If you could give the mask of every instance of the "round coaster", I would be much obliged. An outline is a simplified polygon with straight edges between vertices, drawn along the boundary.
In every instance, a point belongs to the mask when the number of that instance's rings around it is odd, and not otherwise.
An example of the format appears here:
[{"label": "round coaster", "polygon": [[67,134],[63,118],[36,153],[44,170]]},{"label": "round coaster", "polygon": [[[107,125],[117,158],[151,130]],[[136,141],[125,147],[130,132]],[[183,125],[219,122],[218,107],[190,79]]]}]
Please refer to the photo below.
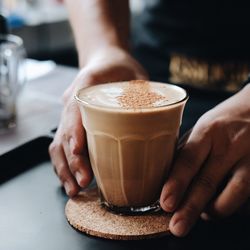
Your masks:
[{"label": "round coaster", "polygon": [[133,240],[160,237],[169,234],[169,226],[170,216],[162,212],[162,213],[143,215],[129,216],[125,215],[125,216],[112,213],[100,206],[97,189],[93,189],[84,192],[80,192],[77,196],[69,200],[66,205],[65,210],[66,216],[69,223],[78,230],[93,236],[104,238],[119,240]]}]

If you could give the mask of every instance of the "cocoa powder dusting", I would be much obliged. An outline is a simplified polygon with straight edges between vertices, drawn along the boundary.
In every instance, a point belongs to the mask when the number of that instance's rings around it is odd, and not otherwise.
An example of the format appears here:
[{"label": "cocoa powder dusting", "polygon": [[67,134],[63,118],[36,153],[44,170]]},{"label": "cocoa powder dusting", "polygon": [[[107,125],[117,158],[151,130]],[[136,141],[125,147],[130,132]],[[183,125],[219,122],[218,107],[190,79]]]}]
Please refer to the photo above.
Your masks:
[{"label": "cocoa powder dusting", "polygon": [[143,108],[153,107],[155,102],[156,102],[166,98],[165,97],[161,95],[151,91],[149,82],[144,80],[134,80],[129,82],[129,84],[124,87],[122,95],[117,97],[117,99],[122,108],[132,108],[134,109]]}]

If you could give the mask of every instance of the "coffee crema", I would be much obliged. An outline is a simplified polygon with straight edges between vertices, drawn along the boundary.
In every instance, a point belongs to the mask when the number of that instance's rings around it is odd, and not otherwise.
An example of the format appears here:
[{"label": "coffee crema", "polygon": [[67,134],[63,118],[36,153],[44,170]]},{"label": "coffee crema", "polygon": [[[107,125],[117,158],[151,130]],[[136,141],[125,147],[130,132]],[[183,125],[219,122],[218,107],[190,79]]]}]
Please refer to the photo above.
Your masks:
[{"label": "coffee crema", "polygon": [[79,95],[79,99],[91,105],[100,106],[108,108],[133,109],[144,109],[156,107],[160,107],[173,104],[178,102],[185,98],[186,94],[184,90],[179,88],[172,85],[164,84],[156,82],[151,82],[143,80],[135,80],[131,81],[114,83],[102,84],[94,86],[88,88]]}]

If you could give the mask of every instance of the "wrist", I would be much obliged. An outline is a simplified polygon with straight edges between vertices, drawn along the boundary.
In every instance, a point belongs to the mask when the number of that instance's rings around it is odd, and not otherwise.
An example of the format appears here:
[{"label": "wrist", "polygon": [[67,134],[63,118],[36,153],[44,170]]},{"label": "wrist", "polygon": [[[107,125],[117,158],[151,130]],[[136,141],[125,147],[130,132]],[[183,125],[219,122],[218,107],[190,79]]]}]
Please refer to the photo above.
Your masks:
[{"label": "wrist", "polygon": [[129,50],[129,42],[127,32],[120,32],[124,29],[121,26],[119,32],[116,28],[109,25],[104,25],[100,28],[94,28],[93,32],[91,33],[94,33],[90,36],[85,35],[84,38],[79,39],[76,41],[78,53],[79,66],[83,68],[92,57],[94,55],[99,51],[109,50],[110,48],[114,48],[128,52]]},{"label": "wrist", "polygon": [[108,44],[103,43],[94,48],[88,51],[87,51],[84,49],[78,52],[79,67],[82,68],[89,64],[90,64],[90,62],[97,60],[100,58],[104,58],[106,56],[111,57],[115,57],[120,58],[121,55],[127,55],[129,54],[129,50],[123,46],[120,45],[116,43],[106,43]]}]

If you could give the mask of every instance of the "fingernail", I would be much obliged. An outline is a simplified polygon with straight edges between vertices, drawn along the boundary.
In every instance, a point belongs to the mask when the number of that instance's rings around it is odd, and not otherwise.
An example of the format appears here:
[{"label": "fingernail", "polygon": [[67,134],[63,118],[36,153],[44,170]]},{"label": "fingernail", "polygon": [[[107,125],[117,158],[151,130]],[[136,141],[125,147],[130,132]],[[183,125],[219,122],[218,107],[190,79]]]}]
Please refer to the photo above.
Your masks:
[{"label": "fingernail", "polygon": [[83,175],[78,171],[75,173],[75,177],[76,179],[78,184],[82,187],[84,187],[85,186],[84,179]]},{"label": "fingernail", "polygon": [[68,182],[64,182],[64,187],[66,192],[69,197],[71,192],[70,184]]},{"label": "fingernail", "polygon": [[169,196],[165,199],[163,203],[164,205],[164,207],[167,211],[172,212],[173,209],[174,211],[176,204],[176,200],[175,196],[171,195]]},{"label": "fingernail", "polygon": [[176,222],[173,227],[174,234],[177,236],[185,236],[187,234],[188,230],[188,222],[185,220],[180,220]]}]

